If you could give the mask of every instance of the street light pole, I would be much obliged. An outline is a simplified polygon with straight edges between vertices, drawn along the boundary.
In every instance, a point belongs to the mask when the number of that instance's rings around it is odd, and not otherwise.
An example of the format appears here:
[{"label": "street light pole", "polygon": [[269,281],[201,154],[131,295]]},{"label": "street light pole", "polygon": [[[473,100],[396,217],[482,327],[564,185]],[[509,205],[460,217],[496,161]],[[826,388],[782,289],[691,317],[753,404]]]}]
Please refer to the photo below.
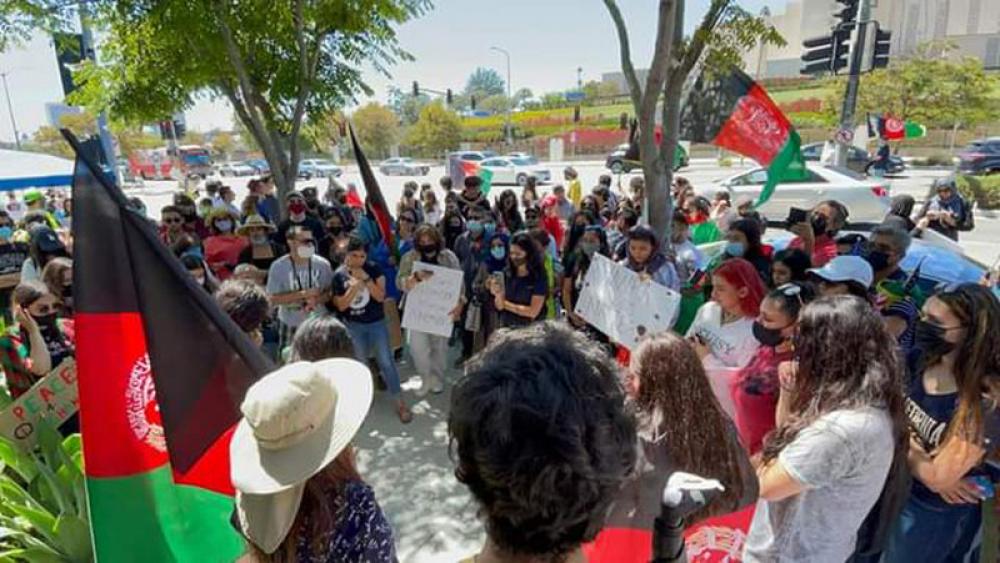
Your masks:
[{"label": "street light pole", "polygon": [[490,49],[501,53],[506,57],[507,69],[507,107],[505,123],[506,136],[506,142],[509,147],[513,143],[511,123],[512,104],[511,83],[511,72],[510,55],[508,51],[498,47],[494,46]]},{"label": "street light pole", "polygon": [[0,73],[0,78],[2,78],[9,114],[9,116],[15,139],[15,143],[17,150],[21,150],[20,138],[18,133],[17,126],[8,87],[7,78],[7,72]]},{"label": "street light pole", "polygon": [[[119,174],[114,146],[108,124],[108,119],[106,111],[101,111],[98,115],[96,120],[100,142],[107,161],[106,163],[112,170],[117,183],[121,186],[121,179]],[[96,51],[92,33],[89,23],[90,11],[86,1],[79,3],[79,13],[83,56],[96,64]]]}]

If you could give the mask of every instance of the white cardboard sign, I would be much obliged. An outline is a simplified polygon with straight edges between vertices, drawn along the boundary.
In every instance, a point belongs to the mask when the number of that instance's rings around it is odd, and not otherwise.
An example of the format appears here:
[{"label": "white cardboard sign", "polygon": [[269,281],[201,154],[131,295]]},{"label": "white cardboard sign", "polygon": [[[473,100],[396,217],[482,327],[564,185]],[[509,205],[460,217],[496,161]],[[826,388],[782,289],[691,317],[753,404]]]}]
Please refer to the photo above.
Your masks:
[{"label": "white cardboard sign", "polygon": [[449,314],[458,303],[461,293],[463,281],[463,271],[421,262],[414,262],[413,272],[428,271],[434,273],[431,277],[421,282],[407,293],[401,327],[405,329],[447,337],[452,334],[454,322]]}]

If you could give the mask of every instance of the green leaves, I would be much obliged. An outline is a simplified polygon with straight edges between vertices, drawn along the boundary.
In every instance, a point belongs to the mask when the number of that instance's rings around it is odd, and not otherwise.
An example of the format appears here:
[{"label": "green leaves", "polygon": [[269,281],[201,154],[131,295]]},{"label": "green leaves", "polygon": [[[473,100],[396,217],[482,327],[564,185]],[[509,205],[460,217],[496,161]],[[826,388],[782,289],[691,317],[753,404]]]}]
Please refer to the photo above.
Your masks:
[{"label": "green leaves", "polygon": [[445,108],[439,100],[425,106],[421,111],[418,121],[407,132],[407,144],[429,156],[440,156],[446,151],[456,147],[461,137],[462,128],[460,119],[455,113]]}]

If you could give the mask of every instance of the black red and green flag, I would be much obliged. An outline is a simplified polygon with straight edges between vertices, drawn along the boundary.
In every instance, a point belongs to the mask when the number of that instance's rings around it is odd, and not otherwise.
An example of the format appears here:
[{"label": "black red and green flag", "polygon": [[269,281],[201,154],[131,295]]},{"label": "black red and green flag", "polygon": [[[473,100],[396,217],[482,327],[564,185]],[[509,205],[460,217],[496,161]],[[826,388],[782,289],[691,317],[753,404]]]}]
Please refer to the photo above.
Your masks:
[{"label": "black red and green flag", "polygon": [[73,184],[74,290],[81,425],[90,517],[97,561],[163,562],[232,561],[244,551],[244,542],[229,522],[233,507],[229,465],[229,442],[246,388],[273,367],[248,338],[192,279],[176,259],[159,241],[149,221],[128,207],[124,194],[105,177],[69,131],[62,132],[77,153]]},{"label": "black red and green flag", "polygon": [[391,254],[398,259],[400,255],[398,241],[393,226],[393,219],[384,196],[367,158],[363,152],[357,139],[352,125],[348,122],[348,128],[351,139],[353,150],[367,194],[368,212],[376,222],[381,235]]},{"label": "black red and green flag", "polygon": [[464,181],[466,177],[477,176],[481,179],[480,191],[484,196],[488,196],[492,188],[493,172],[474,161],[463,160],[456,155],[452,155],[449,160],[449,175],[452,180],[453,186],[460,191],[464,185]]},{"label": "black red and green flag", "polygon": [[779,182],[805,178],[807,173],[801,151],[801,139],[790,122],[761,86],[740,69],[734,67],[728,72],[703,72],[694,85],[681,112],[680,138],[696,142],[710,143],[753,159],[768,170],[768,180],[758,197],[757,206],[769,200]]}]

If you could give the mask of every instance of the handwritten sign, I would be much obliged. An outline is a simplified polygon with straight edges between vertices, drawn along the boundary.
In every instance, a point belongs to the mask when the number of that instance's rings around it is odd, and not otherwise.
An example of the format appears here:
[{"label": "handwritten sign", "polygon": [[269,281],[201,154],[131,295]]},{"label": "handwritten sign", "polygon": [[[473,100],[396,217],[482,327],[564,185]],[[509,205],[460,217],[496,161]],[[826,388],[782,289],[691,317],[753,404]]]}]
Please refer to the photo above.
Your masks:
[{"label": "handwritten sign", "polygon": [[69,358],[35,384],[6,409],[0,412],[0,434],[18,444],[22,449],[29,450],[35,446],[38,422],[45,420],[54,427],[58,427],[77,412],[79,407],[79,398],[77,386],[77,368],[74,360]]},{"label": "handwritten sign", "polygon": [[433,272],[429,278],[421,282],[407,294],[402,322],[402,327],[410,330],[447,337],[452,334],[454,322],[449,314],[457,305],[461,292],[463,280],[463,271],[420,262],[414,262],[413,272]]},{"label": "handwritten sign", "polygon": [[643,335],[669,330],[677,318],[681,296],[675,291],[651,281],[642,281],[637,273],[617,264],[602,255],[595,255],[586,275],[575,312],[611,339],[632,351]]}]

